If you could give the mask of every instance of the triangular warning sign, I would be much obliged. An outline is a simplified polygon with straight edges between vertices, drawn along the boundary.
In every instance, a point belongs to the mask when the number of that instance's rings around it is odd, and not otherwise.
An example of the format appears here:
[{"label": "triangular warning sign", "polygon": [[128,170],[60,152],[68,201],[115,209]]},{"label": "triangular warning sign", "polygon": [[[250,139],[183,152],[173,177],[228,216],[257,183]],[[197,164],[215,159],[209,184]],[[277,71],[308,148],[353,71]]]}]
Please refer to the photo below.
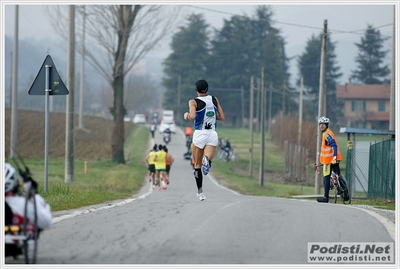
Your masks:
[{"label": "triangular warning sign", "polygon": [[[46,79],[48,79],[49,95],[68,95],[69,93],[65,85],[61,79],[59,75],[52,59],[50,55],[47,55],[33,83],[28,92],[29,95],[45,95],[46,85]],[[48,78],[46,78],[46,68],[49,72]]]}]

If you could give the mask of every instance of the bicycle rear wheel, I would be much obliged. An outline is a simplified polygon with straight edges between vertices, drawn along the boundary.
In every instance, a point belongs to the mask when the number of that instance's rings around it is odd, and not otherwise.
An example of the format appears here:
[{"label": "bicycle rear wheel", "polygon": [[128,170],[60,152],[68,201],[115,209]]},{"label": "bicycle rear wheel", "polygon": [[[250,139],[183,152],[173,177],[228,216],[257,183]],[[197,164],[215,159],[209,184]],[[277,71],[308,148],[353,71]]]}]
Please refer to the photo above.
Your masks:
[{"label": "bicycle rear wheel", "polygon": [[[344,182],[345,186],[347,186],[347,192],[348,196],[349,196],[347,201],[349,205],[350,203],[351,205],[351,198],[349,186],[344,176],[342,174],[339,176],[340,180]],[[343,201],[343,203],[346,204],[345,195],[345,194],[344,192],[342,196],[341,194]]]},{"label": "bicycle rear wheel", "polygon": [[344,188],[339,187],[341,188],[341,194],[340,194],[343,204],[346,204],[345,193],[343,189]]}]

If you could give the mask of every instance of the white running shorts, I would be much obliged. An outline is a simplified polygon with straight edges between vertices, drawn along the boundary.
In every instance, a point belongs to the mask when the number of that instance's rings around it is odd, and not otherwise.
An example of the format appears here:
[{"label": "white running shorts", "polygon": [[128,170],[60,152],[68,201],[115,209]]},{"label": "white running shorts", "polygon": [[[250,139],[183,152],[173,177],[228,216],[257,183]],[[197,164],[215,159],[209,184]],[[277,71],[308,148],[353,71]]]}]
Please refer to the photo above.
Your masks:
[{"label": "white running shorts", "polygon": [[217,146],[218,144],[218,135],[216,131],[214,130],[195,130],[193,134],[193,144],[197,147],[203,149],[207,145]]}]

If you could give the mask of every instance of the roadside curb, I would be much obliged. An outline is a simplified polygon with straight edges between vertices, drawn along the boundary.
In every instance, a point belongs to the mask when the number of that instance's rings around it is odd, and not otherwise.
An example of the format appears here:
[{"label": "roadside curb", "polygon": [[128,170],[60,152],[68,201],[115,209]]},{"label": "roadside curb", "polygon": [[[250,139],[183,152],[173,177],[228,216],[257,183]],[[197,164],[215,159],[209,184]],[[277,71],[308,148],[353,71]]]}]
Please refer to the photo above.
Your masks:
[{"label": "roadside curb", "polygon": [[[352,204],[348,204],[344,205],[339,203],[338,205],[344,206],[348,206],[365,212],[372,216],[376,219],[384,226],[391,237],[395,242],[395,237],[396,217],[396,212],[393,210],[389,210],[376,208],[372,206],[364,205]],[[314,198],[323,197],[320,195],[296,195],[291,197],[294,199],[299,199]],[[332,196],[329,197],[332,198]]]}]

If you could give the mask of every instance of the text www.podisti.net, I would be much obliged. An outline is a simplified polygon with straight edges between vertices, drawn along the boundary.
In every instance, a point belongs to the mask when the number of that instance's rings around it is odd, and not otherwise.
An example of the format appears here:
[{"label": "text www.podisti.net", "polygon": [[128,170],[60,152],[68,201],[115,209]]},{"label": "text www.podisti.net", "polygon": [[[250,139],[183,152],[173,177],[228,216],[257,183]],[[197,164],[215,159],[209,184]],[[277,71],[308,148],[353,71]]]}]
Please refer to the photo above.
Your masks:
[{"label": "text www.podisti.net", "polygon": [[308,242],[308,262],[311,263],[394,263],[393,249],[394,245],[393,242],[370,242],[366,243],[364,242],[360,243],[348,242]]}]

